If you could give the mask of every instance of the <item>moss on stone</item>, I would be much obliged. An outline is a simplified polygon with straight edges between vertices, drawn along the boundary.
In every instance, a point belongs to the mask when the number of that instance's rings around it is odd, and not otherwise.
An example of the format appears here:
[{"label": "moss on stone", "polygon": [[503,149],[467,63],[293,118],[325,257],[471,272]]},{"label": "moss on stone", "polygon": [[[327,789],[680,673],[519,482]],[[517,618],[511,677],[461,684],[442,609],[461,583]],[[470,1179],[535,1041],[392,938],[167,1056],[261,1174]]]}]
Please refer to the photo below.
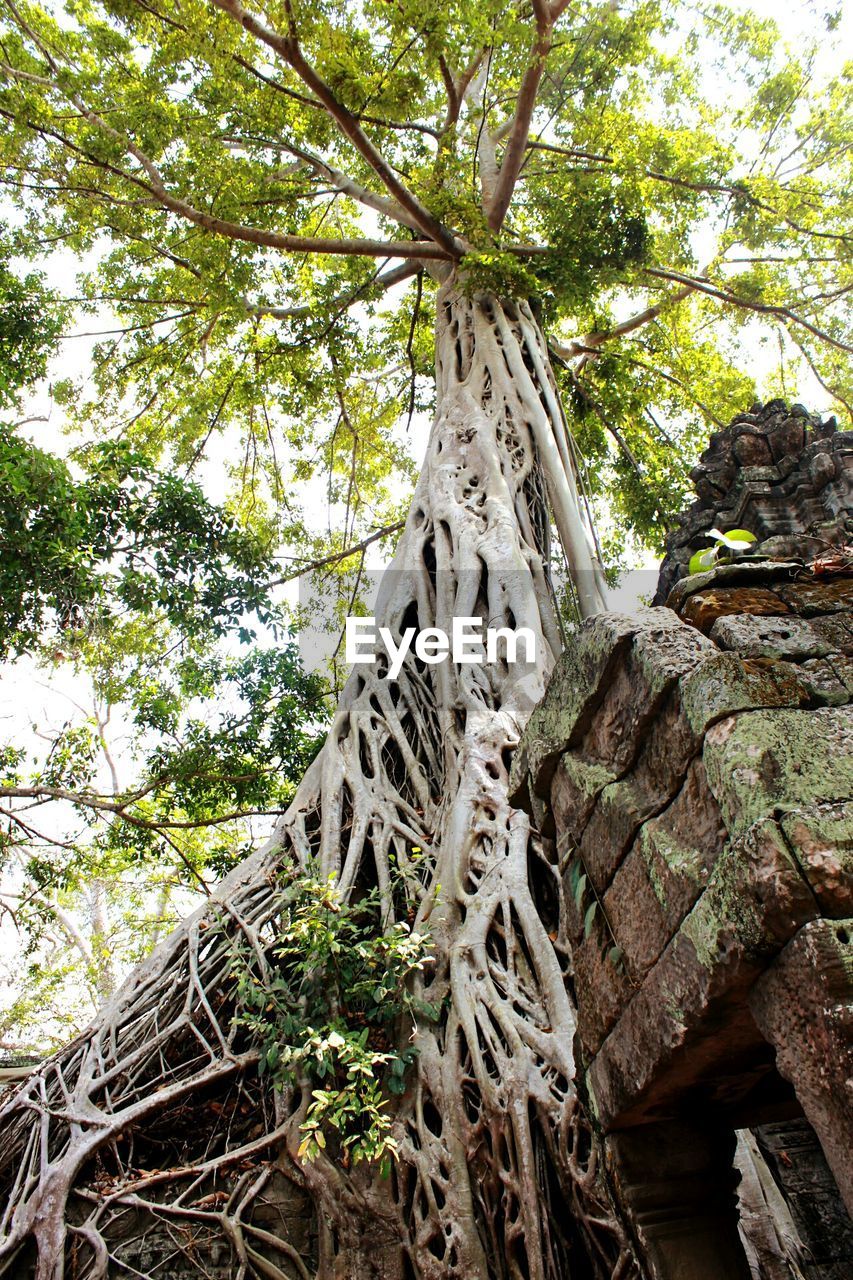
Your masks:
[{"label": "moss on stone", "polygon": [[708,731],[702,756],[711,789],[716,797],[730,833],[743,832],[763,816],[853,797],[853,713],[849,708],[821,708],[813,711],[780,709],[745,712],[718,723]]}]

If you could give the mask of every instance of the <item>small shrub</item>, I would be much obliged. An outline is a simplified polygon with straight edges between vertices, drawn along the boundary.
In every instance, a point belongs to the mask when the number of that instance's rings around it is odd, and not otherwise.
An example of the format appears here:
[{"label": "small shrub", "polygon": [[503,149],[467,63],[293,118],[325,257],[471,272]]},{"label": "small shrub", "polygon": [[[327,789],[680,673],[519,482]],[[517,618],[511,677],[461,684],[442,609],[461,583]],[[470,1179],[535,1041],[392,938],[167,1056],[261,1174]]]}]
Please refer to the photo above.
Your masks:
[{"label": "small shrub", "polygon": [[405,1093],[407,1071],[416,1058],[416,1047],[399,1048],[406,1017],[414,1025],[416,1015],[436,1020],[440,1008],[414,997],[411,978],[424,967],[430,940],[401,921],[382,927],[378,890],[354,902],[344,901],[333,875],[326,880],[309,874],[298,878],[282,893],[274,923],[278,934],[270,949],[272,976],[263,982],[249,952],[241,953],[237,974],[238,1022],[247,1028],[260,1046],[259,1071],[271,1077],[276,1086],[313,1084],[311,1103],[301,1129],[304,1136],[298,1154],[310,1161],[335,1138],[343,1165],[379,1159],[387,1171],[396,1148],[387,1111],[388,1094]]}]

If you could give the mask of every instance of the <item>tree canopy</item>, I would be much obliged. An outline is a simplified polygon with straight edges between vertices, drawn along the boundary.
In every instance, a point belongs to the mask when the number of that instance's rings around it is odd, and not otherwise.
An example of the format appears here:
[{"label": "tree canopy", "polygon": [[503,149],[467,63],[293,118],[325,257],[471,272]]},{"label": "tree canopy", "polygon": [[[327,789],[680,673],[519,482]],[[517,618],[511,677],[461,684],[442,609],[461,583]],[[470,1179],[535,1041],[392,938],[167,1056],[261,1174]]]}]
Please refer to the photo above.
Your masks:
[{"label": "tree canopy", "polygon": [[[227,0],[184,0],[178,5],[73,2],[64,5],[2,4],[0,159],[11,224],[3,239],[0,398],[8,410],[45,370],[50,353],[95,322],[92,376],[62,381],[54,392],[76,447],[58,457],[10,422],[1,428],[3,554],[0,566],[0,650],[77,663],[93,682],[90,719],[55,736],[50,776],[28,773],[12,746],[6,787],[75,785],[91,792],[108,708],[128,705],[138,734],[178,734],[180,762],[140,746],[143,775],[165,802],[154,822],[199,820],[278,803],[256,752],[280,732],[260,720],[273,686],[318,712],[317,687],[303,685],[291,657],[216,649],[216,637],[252,638],[277,618],[278,551],[296,566],[325,562],[347,604],[366,543],[394,536],[417,459],[408,427],[434,404],[432,328],[437,280],[455,271],[466,288],[530,299],[544,326],[607,560],[618,564],[628,538],[658,546],[687,492],[689,467],[705,434],[753,395],[756,382],[741,356],[744,328],[757,321],[779,352],[780,376],[806,367],[842,409],[849,395],[844,322],[849,285],[849,106],[842,82],[818,76],[822,16],[811,45],[786,50],[772,21],[717,5],[519,3],[271,4],[255,10]],[[61,298],[37,273],[10,268],[10,259],[46,262],[63,245],[81,263],[75,293]],[[241,687],[245,720],[196,723],[187,708],[214,693],[213,674]],[[228,862],[218,835],[183,851],[194,873]],[[203,494],[205,465],[229,472],[228,503],[220,510]],[[252,756],[226,769],[215,803],[207,779],[218,751]],[[278,756],[297,777],[301,749],[282,742]],[[110,842],[126,843],[126,827],[100,812]],[[53,870],[33,861],[38,894],[50,887]],[[129,841],[154,840],[146,811]]]},{"label": "tree canopy", "polygon": [[848,398],[844,317],[849,286],[849,104],[842,81],[820,79],[819,50],[832,17],[815,15],[814,42],[786,50],[772,21],[719,5],[673,6],[650,0],[610,3],[275,3],[255,8],[227,0],[185,0],[171,7],[121,1],[49,7],[4,3],[2,91],[4,181],[20,212],[16,243],[28,255],[63,243],[95,264],[81,276],[77,304],[118,318],[96,351],[94,387],[72,414],[87,433],[122,434],[190,469],[220,431],[240,440],[232,466],[237,515],[247,522],[267,521],[284,541],[309,536],[302,493],[323,487],[335,514],[323,542],[337,548],[398,516],[397,486],[411,475],[410,450],[396,423],[431,403],[433,273],[455,268],[474,287],[536,299],[558,360],[585,355],[559,370],[591,491],[608,504],[615,555],[629,527],[656,546],[685,493],[687,470],[703,434],[751,396],[755,381],[739,355],[743,325],[758,319],[788,364],[798,353],[839,404]]},{"label": "tree canopy", "polygon": [[[31,711],[30,735],[18,724],[0,740],[0,910],[12,919],[26,964],[0,1014],[0,1043],[44,1048],[85,1023],[128,964],[140,957],[213,880],[225,873],[257,837],[257,818],[268,823],[285,805],[316,748],[327,713],[324,681],[303,672],[291,629],[272,596],[281,570],[264,541],[206,498],[199,484],[163,470],[126,440],[89,441],[64,458],[31,443],[24,422],[0,421],[0,660],[32,659],[59,688],[51,700],[60,720]],[[38,276],[1,268],[4,301],[0,374],[3,407],[10,412],[44,370],[64,318],[61,304]]]}]

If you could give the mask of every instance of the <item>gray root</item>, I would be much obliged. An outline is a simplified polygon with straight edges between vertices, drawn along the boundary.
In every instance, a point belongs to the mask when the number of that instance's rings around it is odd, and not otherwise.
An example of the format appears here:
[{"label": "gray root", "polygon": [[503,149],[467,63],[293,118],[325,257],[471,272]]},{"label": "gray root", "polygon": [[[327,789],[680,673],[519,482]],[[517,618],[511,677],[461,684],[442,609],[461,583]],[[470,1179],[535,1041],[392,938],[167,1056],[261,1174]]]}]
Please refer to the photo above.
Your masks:
[{"label": "gray root", "polygon": [[[163,1252],[210,1258],[229,1250],[235,1276],[452,1280],[559,1280],[575,1270],[602,1277],[638,1276],[633,1254],[606,1192],[597,1147],[572,1083],[574,1016],[565,984],[570,962],[556,852],[507,801],[507,762],[561,645],[550,575],[549,506],[585,613],[603,608],[601,569],[581,516],[570,446],[540,330],[527,306],[464,296],[445,285],[438,297],[437,348],[438,412],[404,534],[380,590],[376,620],[398,636],[407,626],[452,628],[452,616],[480,616],[489,627],[530,627],[538,641],[537,662],[424,665],[411,652],[396,680],[384,678],[384,663],[356,668],[347,683],[328,738],[271,842],[224,880],[209,904],[188,920],[131,975],[91,1028],[26,1081],[0,1108],[4,1192],[0,1274],[61,1280],[71,1255],[80,1278],[140,1273],[147,1238]],[[309,1095],[298,1089],[275,1093],[256,1074],[257,1051],[234,1020],[234,941],[252,949],[260,972],[268,970],[275,931],[275,885],[309,864],[337,877],[345,895],[356,898],[378,885],[385,920],[407,918],[428,929],[435,955],[417,994],[445,1009],[441,1021],[400,1029],[418,1048],[417,1070],[394,1115],[399,1158],[387,1182],[371,1167],[348,1168],[324,1154],[306,1165],[295,1158]]]}]

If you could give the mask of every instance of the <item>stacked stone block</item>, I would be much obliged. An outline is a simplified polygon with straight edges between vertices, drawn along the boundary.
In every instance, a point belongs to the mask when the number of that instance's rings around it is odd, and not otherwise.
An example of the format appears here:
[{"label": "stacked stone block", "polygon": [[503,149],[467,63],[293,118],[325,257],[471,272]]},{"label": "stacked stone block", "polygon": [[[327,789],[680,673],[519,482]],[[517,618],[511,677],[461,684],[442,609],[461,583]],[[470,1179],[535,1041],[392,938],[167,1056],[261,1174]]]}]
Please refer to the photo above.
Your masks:
[{"label": "stacked stone block", "polygon": [[769,1120],[793,1090],[816,1131],[848,1206],[852,1203],[853,1089],[851,942],[853,931],[853,621],[850,576],[820,578],[797,562],[727,565],[679,584],[668,608],[641,609],[636,615],[602,615],[582,625],[566,649],[542,703],[534,712],[513,763],[512,797],[556,843],[566,890],[566,929],[572,949],[578,1053],[591,1099],[607,1132],[707,1111],[734,1126]]}]

